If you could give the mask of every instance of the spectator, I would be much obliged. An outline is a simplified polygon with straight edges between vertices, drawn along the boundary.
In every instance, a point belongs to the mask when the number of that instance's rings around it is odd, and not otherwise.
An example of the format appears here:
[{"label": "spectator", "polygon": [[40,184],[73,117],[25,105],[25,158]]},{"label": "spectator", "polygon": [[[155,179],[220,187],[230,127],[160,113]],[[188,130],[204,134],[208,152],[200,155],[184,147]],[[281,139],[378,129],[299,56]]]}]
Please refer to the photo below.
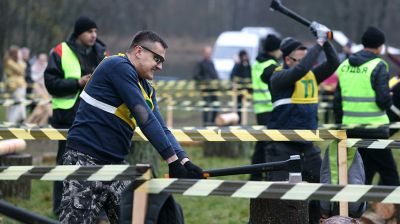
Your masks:
[{"label": "spectator", "polygon": [[[72,124],[79,105],[79,95],[90,78],[90,76],[96,67],[105,56],[105,44],[100,41],[97,37],[97,26],[95,22],[86,17],[79,17],[76,21],[74,27],[74,31],[67,40],[59,44],[51,51],[48,64],[44,75],[45,81],[45,85],[48,91],[52,96],[52,101],[53,115],[51,119],[51,125],[55,128],[70,128]],[[61,212],[59,209],[61,199],[62,187],[62,182],[54,182],[53,201],[53,212],[57,215]],[[61,165],[66,143],[65,141],[59,141],[57,156],[57,164]]]},{"label": "spectator", "polygon": [[[44,101],[52,99],[47,91],[44,82],[44,72],[47,66],[48,62],[48,56],[43,53],[38,55],[36,60],[33,64],[31,68],[31,77],[34,84],[32,93],[34,99],[39,99]],[[26,120],[27,123],[34,123],[39,125],[43,125],[48,123],[48,121],[52,114],[52,109],[50,103],[41,103],[36,105],[31,113]]]},{"label": "spectator", "polygon": [[[13,100],[21,101],[25,99],[26,91],[26,87],[27,85],[25,79],[26,64],[23,62],[19,52],[19,48],[16,46],[11,46],[8,51],[4,59],[4,68],[5,80],[7,91],[11,92]],[[7,121],[12,123],[16,123],[23,122],[26,117],[26,111],[25,106],[21,104],[17,104],[7,108]]]},{"label": "spectator", "polygon": [[[252,70],[251,74],[252,78],[253,96],[253,104],[257,122],[258,125],[268,126],[269,120],[271,116],[272,106],[271,97],[268,86],[270,82],[270,78],[275,69],[280,65],[278,61],[282,54],[279,48],[282,40],[275,35],[271,34],[266,37],[263,43],[261,51],[257,57],[255,62],[252,66]],[[252,158],[252,164],[262,163],[266,163],[265,153],[265,149],[267,142],[263,141],[258,141],[255,145],[255,149]],[[265,180],[264,174],[259,173],[257,174],[252,174],[250,178],[252,180]]]},{"label": "spectator", "polygon": [[32,92],[33,86],[32,88],[33,82],[31,75],[31,65],[30,49],[26,47],[22,47],[20,50],[21,56],[22,56],[22,60],[26,65],[26,69],[25,80],[27,84],[26,94],[31,94]]},{"label": "spectator", "polygon": [[[242,87],[248,84],[251,79],[251,68],[248,54],[245,50],[241,50],[239,53],[239,59],[237,63],[236,62],[231,72],[230,79],[239,85],[238,91],[242,91],[246,90],[250,93],[250,88],[248,88]],[[241,106],[243,97],[243,93],[240,92],[237,97],[237,107],[239,118],[239,123],[241,123],[241,116],[242,114],[240,110],[242,108]]]},{"label": "spectator", "polygon": [[202,92],[204,94],[203,99],[206,102],[205,107],[212,107],[214,109],[209,111],[203,111],[203,125],[205,126],[214,124],[217,112],[217,107],[212,106],[212,103],[217,101],[218,99],[216,95],[212,95],[217,89],[210,86],[210,82],[218,79],[218,75],[214,66],[214,64],[211,59],[212,51],[212,46],[205,46],[203,49],[203,59],[197,63],[194,74],[194,80],[197,81]]}]

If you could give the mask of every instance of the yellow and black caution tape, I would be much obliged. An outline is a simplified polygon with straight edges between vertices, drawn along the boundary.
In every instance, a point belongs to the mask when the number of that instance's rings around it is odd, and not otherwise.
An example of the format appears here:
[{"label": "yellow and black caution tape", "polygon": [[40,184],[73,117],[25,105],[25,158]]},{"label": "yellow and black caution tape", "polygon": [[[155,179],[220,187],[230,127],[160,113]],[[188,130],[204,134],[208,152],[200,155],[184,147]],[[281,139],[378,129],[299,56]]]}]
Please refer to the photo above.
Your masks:
[{"label": "yellow and black caution tape", "polygon": [[181,194],[187,196],[220,196],[236,198],[266,198],[286,200],[317,200],[337,202],[343,201],[350,202],[375,201],[385,203],[391,203],[400,204],[400,187],[394,186],[353,185],[337,185],[314,183],[299,183],[295,184],[291,183],[254,181],[238,181],[216,180],[173,179],[158,179],[145,180],[137,189],[137,191],[144,192],[152,194],[167,193]]},{"label": "yellow and black caution tape", "polygon": [[[257,141],[320,141],[336,139],[345,139],[346,135],[344,131],[338,130],[268,130],[264,129],[258,130],[233,129],[229,130],[217,128],[216,129],[204,128],[184,128],[182,129],[171,129],[171,131],[178,141]],[[6,139],[15,138],[29,140],[41,139],[52,140],[66,140],[68,129],[38,128],[27,129],[23,128],[0,128],[0,139]],[[133,140],[140,141],[148,141],[140,129],[136,129]]]},{"label": "yellow and black caution tape", "polygon": [[33,179],[52,181],[73,180],[102,181],[129,180],[133,180],[140,178],[150,179],[151,176],[150,171],[151,166],[146,164],[139,164],[135,166],[125,165],[81,166],[76,165],[48,166],[0,166],[0,180],[10,180]]},{"label": "yellow and black caution tape", "polygon": [[[191,110],[204,111],[228,111],[232,110],[233,106],[235,105],[234,102],[230,101],[215,101],[209,102],[202,100],[175,100],[169,101],[171,102],[166,101],[166,98],[162,98],[157,101],[161,104],[169,103],[169,106],[172,106],[173,109],[182,110],[186,110],[193,111]],[[246,107],[242,109],[249,112],[254,112],[253,107],[252,100],[248,100],[246,106]],[[332,108],[332,104],[330,103],[320,103],[319,106],[319,110],[330,109]],[[241,107],[242,103],[243,102],[237,102],[236,105]],[[161,108],[164,109],[166,108]]]},{"label": "yellow and black caution tape", "polygon": [[[191,127],[187,127],[179,129],[171,129],[171,131],[177,140],[181,142],[198,141],[215,141],[219,142],[228,141],[317,141],[346,139],[346,133],[342,130],[269,130],[264,127],[266,126],[254,126],[246,129],[240,126],[232,126],[227,128],[211,127],[201,128]],[[29,140],[66,140],[68,129],[40,128],[35,127],[31,128],[11,128],[0,127],[0,139],[15,139],[13,138]],[[400,148],[400,141],[379,139],[359,139],[349,138],[347,141],[347,147],[353,147],[377,149],[392,148]],[[137,129],[133,138],[134,141],[149,141],[139,129]]]},{"label": "yellow and black caution tape", "polygon": [[[232,89],[233,83],[232,81],[228,80],[219,80],[203,81],[199,82],[192,80],[173,80],[169,81],[156,81],[152,84],[156,89],[158,91],[164,91],[171,90],[175,91],[180,90],[185,90],[189,91],[198,90],[207,90],[211,89],[218,90],[223,90]],[[252,84],[248,82],[237,82],[236,84],[237,88],[251,88]]]}]

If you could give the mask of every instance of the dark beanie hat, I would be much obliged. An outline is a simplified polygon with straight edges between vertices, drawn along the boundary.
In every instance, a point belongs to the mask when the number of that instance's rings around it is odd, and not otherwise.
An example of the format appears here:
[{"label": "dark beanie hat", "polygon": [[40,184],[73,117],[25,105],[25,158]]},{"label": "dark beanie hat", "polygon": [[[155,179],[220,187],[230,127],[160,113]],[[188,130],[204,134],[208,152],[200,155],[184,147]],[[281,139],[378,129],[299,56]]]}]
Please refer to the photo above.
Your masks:
[{"label": "dark beanie hat", "polygon": [[362,36],[361,41],[362,39],[362,44],[367,48],[377,48],[381,46],[381,45],[385,43],[385,36],[383,32],[377,28],[375,27],[369,26]]},{"label": "dark beanie hat", "polygon": [[281,39],[276,36],[272,34],[269,34],[264,41],[264,43],[263,47],[266,52],[269,52],[274,51],[279,49],[281,43]]},{"label": "dark beanie hat", "polygon": [[76,37],[77,37],[82,33],[88,30],[93,28],[97,28],[97,27],[96,23],[87,17],[83,16],[82,16],[78,18],[75,23],[73,35]]},{"label": "dark beanie hat", "polygon": [[282,55],[283,57],[287,56],[292,52],[297,49],[307,50],[305,49],[307,49],[302,43],[291,37],[286,37],[288,38],[283,39],[280,45],[280,50],[282,51]]}]

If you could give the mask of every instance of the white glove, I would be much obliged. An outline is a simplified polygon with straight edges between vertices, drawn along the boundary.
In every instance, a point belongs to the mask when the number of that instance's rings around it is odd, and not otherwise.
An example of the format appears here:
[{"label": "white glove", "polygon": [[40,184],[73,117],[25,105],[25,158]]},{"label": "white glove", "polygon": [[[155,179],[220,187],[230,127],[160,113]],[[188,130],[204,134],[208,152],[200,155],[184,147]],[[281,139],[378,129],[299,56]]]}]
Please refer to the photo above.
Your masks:
[{"label": "white glove", "polygon": [[331,30],[324,25],[321,24],[315,21],[313,21],[310,26],[310,29],[314,36],[316,37],[318,42],[325,43],[328,39],[329,32],[331,32]]}]

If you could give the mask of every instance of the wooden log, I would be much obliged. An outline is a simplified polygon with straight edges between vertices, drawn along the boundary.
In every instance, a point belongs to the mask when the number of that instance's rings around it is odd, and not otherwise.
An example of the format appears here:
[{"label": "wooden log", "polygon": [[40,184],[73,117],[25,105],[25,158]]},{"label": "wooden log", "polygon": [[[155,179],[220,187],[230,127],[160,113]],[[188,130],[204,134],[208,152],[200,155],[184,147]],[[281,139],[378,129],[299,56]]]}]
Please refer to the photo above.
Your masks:
[{"label": "wooden log", "polygon": [[250,224],[284,224],[288,223],[295,224],[300,224],[309,223],[308,206],[308,202],[306,201],[278,200],[280,199],[250,199]]},{"label": "wooden log", "polygon": [[252,142],[204,142],[203,145],[203,155],[206,157],[218,156],[222,157],[235,158],[239,158],[239,157],[243,158],[250,155],[254,147]]},{"label": "wooden log", "polygon": [[[2,197],[16,197],[25,199],[29,199],[30,198],[31,188],[31,181],[26,179],[25,180],[9,181],[0,181],[0,190]],[[17,166],[26,165],[32,165],[32,156],[29,154],[12,154],[8,155],[5,155],[0,157],[0,164],[3,166],[12,166],[19,165]]]},{"label": "wooden log", "polygon": [[147,142],[132,142],[131,150],[126,158],[127,162],[130,164],[134,165],[139,163],[142,164],[150,164],[155,174],[158,174],[160,161],[161,158],[159,154],[155,148],[150,143],[146,141]]}]

